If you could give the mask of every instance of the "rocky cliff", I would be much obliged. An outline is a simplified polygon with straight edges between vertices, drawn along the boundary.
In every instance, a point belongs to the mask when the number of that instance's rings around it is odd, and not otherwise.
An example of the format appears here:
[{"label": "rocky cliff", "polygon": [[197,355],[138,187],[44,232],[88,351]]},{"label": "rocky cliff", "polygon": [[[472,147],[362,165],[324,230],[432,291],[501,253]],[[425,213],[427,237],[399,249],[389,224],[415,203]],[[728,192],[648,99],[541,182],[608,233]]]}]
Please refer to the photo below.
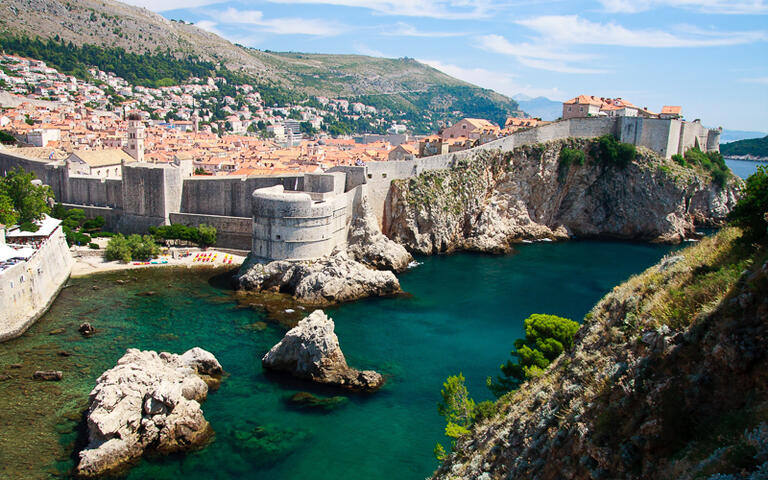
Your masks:
[{"label": "rocky cliff", "polygon": [[541,375],[499,400],[499,414],[475,426],[471,434],[459,439],[455,451],[435,474],[435,479],[645,479],[758,479],[768,474],[768,346],[768,256],[765,250],[749,250],[737,241],[738,231],[730,228],[672,256],[613,290],[586,317],[571,352],[564,353]]},{"label": "rocky cliff", "polygon": [[[567,139],[518,148],[511,152],[479,151],[469,160],[460,160],[452,169],[428,171],[414,178],[393,181],[385,206],[384,233],[413,252],[427,254],[466,249],[487,252],[506,252],[512,243],[523,240],[562,239],[573,237],[606,237],[677,243],[692,234],[696,224],[718,224],[735,204],[740,182],[733,178],[723,187],[716,185],[704,171],[686,168],[642,148],[628,166],[620,167],[592,156],[595,140]],[[572,164],[566,167],[559,157],[564,147],[585,152],[584,165]]]}]

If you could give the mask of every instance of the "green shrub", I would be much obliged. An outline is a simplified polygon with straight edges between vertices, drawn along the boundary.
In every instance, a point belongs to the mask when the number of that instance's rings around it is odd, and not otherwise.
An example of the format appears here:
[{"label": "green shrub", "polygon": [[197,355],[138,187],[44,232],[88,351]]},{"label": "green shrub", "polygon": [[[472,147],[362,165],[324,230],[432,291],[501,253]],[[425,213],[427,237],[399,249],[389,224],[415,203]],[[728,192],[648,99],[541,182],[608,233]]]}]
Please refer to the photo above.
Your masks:
[{"label": "green shrub", "polygon": [[19,225],[19,229],[22,231],[29,232],[37,232],[39,229],[39,227],[36,223],[32,222],[24,222]]},{"label": "green shrub", "polygon": [[524,339],[517,339],[514,343],[515,349],[510,353],[517,361],[509,360],[500,367],[502,373],[495,381],[489,377],[487,381],[488,388],[498,397],[508,392],[516,389],[527,380],[539,375],[562,353],[571,349],[573,345],[573,340],[579,327],[578,323],[569,319],[552,315],[534,314],[525,319],[526,335]]},{"label": "green shrub", "polygon": [[132,259],[132,252],[127,240],[121,233],[111,238],[106,247],[105,252],[105,256],[108,261],[120,261],[124,263],[129,263]]},{"label": "green shrub", "polygon": [[96,216],[95,218],[84,221],[82,225],[82,229],[89,232],[98,231],[105,225],[105,221],[104,217],[100,216]]},{"label": "green shrub", "polygon": [[624,168],[630,164],[636,158],[636,147],[632,144],[619,142],[615,136],[609,134],[598,138],[592,149],[593,156],[601,162]]},{"label": "green shrub", "polygon": [[684,167],[687,166],[687,163],[682,155],[678,154],[675,154],[671,157],[674,162]]},{"label": "green shrub", "polygon": [[714,182],[718,185],[722,187],[732,175],[724,160],[723,156],[718,152],[711,152],[705,153],[696,147],[685,151],[685,163],[690,166],[698,166],[710,173]]},{"label": "green shrub", "polygon": [[116,234],[112,232],[111,232],[100,231],[89,234],[94,238],[110,238],[116,235]]},{"label": "green shrub", "polygon": [[585,161],[585,155],[583,151],[576,149],[572,149],[564,146],[560,153],[559,159],[560,161],[560,165],[563,165],[567,167],[573,164],[578,165],[583,165]]},{"label": "green shrub", "polygon": [[179,240],[186,241],[197,244],[203,247],[209,246],[215,244],[217,232],[214,227],[202,224],[198,227],[191,227],[181,224],[174,224],[155,227],[149,227],[149,233],[159,240]]},{"label": "green shrub", "polygon": [[768,223],[765,217],[768,212],[768,166],[758,166],[757,171],[746,179],[746,187],[741,198],[730,213],[728,218],[732,224],[742,228],[744,232],[743,237],[746,242],[755,242],[763,240],[768,236]]},{"label": "green shrub", "polygon": [[148,260],[155,257],[159,254],[159,248],[152,237],[148,235],[142,236],[134,234],[127,237],[128,245],[130,249],[132,258],[140,260]]},{"label": "green shrub", "polygon": [[88,246],[91,249],[98,250],[100,248],[98,244],[94,243],[89,243]]},{"label": "green shrub", "polygon": [[78,245],[82,246],[91,243],[91,238],[89,235],[74,231],[69,231],[69,233],[65,232],[66,238],[69,245]]}]

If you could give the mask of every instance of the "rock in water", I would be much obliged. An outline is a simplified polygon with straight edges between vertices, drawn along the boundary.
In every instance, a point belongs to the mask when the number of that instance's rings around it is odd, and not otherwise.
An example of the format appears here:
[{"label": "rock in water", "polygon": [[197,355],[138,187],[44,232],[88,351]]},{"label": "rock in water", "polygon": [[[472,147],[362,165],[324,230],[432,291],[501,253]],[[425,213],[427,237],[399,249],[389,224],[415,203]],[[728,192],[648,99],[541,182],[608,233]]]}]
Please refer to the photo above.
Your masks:
[{"label": "rock in water", "polygon": [[315,310],[312,314],[300,321],[298,325],[287,333],[284,338],[269,351],[261,360],[265,369],[288,372],[297,377],[311,380],[320,383],[335,385],[353,390],[368,391],[375,391],[383,385],[384,381],[381,375],[373,371],[359,371],[349,367],[340,348],[338,339],[334,332],[334,322],[320,310]]},{"label": "rock in water", "polygon": [[80,333],[84,336],[90,336],[94,334],[96,330],[95,329],[89,322],[83,322],[78,329],[79,333]]},{"label": "rock in water", "polygon": [[34,371],[33,378],[37,380],[50,381],[58,381],[62,380],[63,376],[63,371]]},{"label": "rock in water", "polygon": [[90,395],[87,422],[89,443],[79,455],[77,474],[83,477],[98,477],[121,469],[139,458],[147,450],[163,453],[177,452],[199,446],[207,440],[212,432],[210,425],[205,419],[199,403],[206,398],[209,388],[200,375],[222,375],[222,367],[211,353],[198,348],[194,348],[181,355],[129,349],[114,368],[102,373]]},{"label": "rock in water", "polygon": [[405,271],[413,258],[403,246],[387,238],[380,230],[375,216],[370,206],[365,196],[356,210],[350,226],[347,251],[352,258],[356,260],[379,270],[389,270],[397,272]]},{"label": "rock in water", "polygon": [[352,259],[344,252],[336,252],[335,254],[312,261],[275,261],[265,264],[247,261],[236,278],[241,289],[259,291],[278,291],[290,293],[300,302],[312,305],[323,306],[373,296],[391,295],[400,291],[400,283],[392,272],[374,270]]}]

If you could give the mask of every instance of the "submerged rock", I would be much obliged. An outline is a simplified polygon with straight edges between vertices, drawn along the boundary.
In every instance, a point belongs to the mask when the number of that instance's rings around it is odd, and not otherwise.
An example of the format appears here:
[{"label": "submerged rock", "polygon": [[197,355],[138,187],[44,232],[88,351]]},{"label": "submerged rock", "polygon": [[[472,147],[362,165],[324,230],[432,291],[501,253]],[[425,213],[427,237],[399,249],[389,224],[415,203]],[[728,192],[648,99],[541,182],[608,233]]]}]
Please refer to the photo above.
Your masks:
[{"label": "submerged rock", "polygon": [[292,406],[303,409],[312,410],[318,410],[329,411],[337,408],[344,404],[348,401],[347,397],[341,396],[335,396],[327,398],[319,397],[307,392],[298,392],[287,399],[287,403]]},{"label": "submerged rock", "polygon": [[87,337],[93,335],[96,331],[94,327],[88,322],[83,322],[78,329],[78,332]]},{"label": "submerged rock", "polygon": [[297,377],[311,380],[320,383],[335,385],[353,390],[368,391],[375,391],[383,385],[384,381],[383,377],[375,371],[359,371],[348,366],[339,345],[338,339],[334,332],[334,322],[320,310],[315,310],[294,328],[261,359],[265,369],[287,372]]},{"label": "submerged rock", "polygon": [[265,264],[248,261],[241,268],[236,280],[240,288],[253,291],[278,291],[291,294],[300,302],[312,305],[323,306],[373,296],[384,296],[400,292],[400,283],[392,272],[374,270],[352,259],[344,252],[337,253],[311,261],[275,261]]},{"label": "submerged rock", "polygon": [[63,371],[35,371],[33,374],[33,378],[37,380],[50,381],[58,381],[62,380],[63,376]]},{"label": "submerged rock", "polygon": [[195,347],[181,355],[129,349],[114,368],[102,373],[90,395],[87,422],[89,443],[79,455],[77,474],[83,477],[98,477],[124,468],[150,450],[160,453],[169,453],[191,449],[206,442],[213,430],[205,419],[199,403],[207,397],[208,386],[200,375],[221,376],[222,367],[211,353]]}]

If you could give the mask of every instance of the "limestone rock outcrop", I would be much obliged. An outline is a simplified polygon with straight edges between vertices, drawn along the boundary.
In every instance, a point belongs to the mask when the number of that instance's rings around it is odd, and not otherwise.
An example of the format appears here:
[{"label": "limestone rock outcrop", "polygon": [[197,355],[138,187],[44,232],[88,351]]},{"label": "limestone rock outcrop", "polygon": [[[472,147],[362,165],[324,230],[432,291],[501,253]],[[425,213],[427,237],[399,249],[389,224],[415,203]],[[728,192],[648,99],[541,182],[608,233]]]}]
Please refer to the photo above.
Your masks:
[{"label": "limestone rock outcrop", "polygon": [[389,270],[397,272],[405,271],[413,258],[403,246],[391,240],[384,235],[379,228],[377,220],[366,197],[365,196],[356,209],[355,214],[350,226],[347,251],[351,258],[379,270]]},{"label": "limestone rock outcrop", "polygon": [[181,355],[129,349],[118,361],[116,366],[101,375],[90,395],[87,415],[88,445],[80,452],[77,474],[82,477],[97,477],[123,469],[142,456],[146,450],[164,454],[186,450],[205,444],[213,431],[204,417],[199,403],[207,398],[208,386],[201,376],[219,377],[223,368],[211,353],[196,347]]},{"label": "limestone rock outcrop", "polygon": [[284,338],[262,357],[262,364],[265,369],[287,372],[294,376],[325,384],[334,385],[353,390],[366,391],[375,391],[384,384],[383,376],[374,371],[360,371],[349,367],[340,348],[337,336],[334,332],[334,322],[320,310],[315,310],[294,328],[287,332]]},{"label": "limestone rock outcrop", "polygon": [[[737,178],[722,187],[711,181],[706,173],[683,167],[640,147],[634,161],[624,168],[593,158],[590,153],[593,140],[567,139],[518,148],[511,152],[479,151],[470,160],[462,159],[451,169],[424,172],[417,177],[393,181],[385,207],[383,232],[412,252],[430,254],[460,250],[472,250],[495,253],[509,251],[512,244],[523,240],[562,239],[574,237],[605,237],[663,242],[679,242],[692,235],[696,225],[718,225],[736,203],[740,182]],[[565,146],[587,152],[585,165],[560,166],[560,152]]]},{"label": "limestone rock outcrop", "polygon": [[354,260],[345,252],[337,251],[332,255],[309,261],[275,261],[265,264],[249,261],[245,262],[236,278],[239,287],[246,290],[257,291],[277,291],[290,294],[299,302],[310,305],[323,306],[373,296],[385,296],[400,292],[400,283],[391,271],[374,270]]}]

